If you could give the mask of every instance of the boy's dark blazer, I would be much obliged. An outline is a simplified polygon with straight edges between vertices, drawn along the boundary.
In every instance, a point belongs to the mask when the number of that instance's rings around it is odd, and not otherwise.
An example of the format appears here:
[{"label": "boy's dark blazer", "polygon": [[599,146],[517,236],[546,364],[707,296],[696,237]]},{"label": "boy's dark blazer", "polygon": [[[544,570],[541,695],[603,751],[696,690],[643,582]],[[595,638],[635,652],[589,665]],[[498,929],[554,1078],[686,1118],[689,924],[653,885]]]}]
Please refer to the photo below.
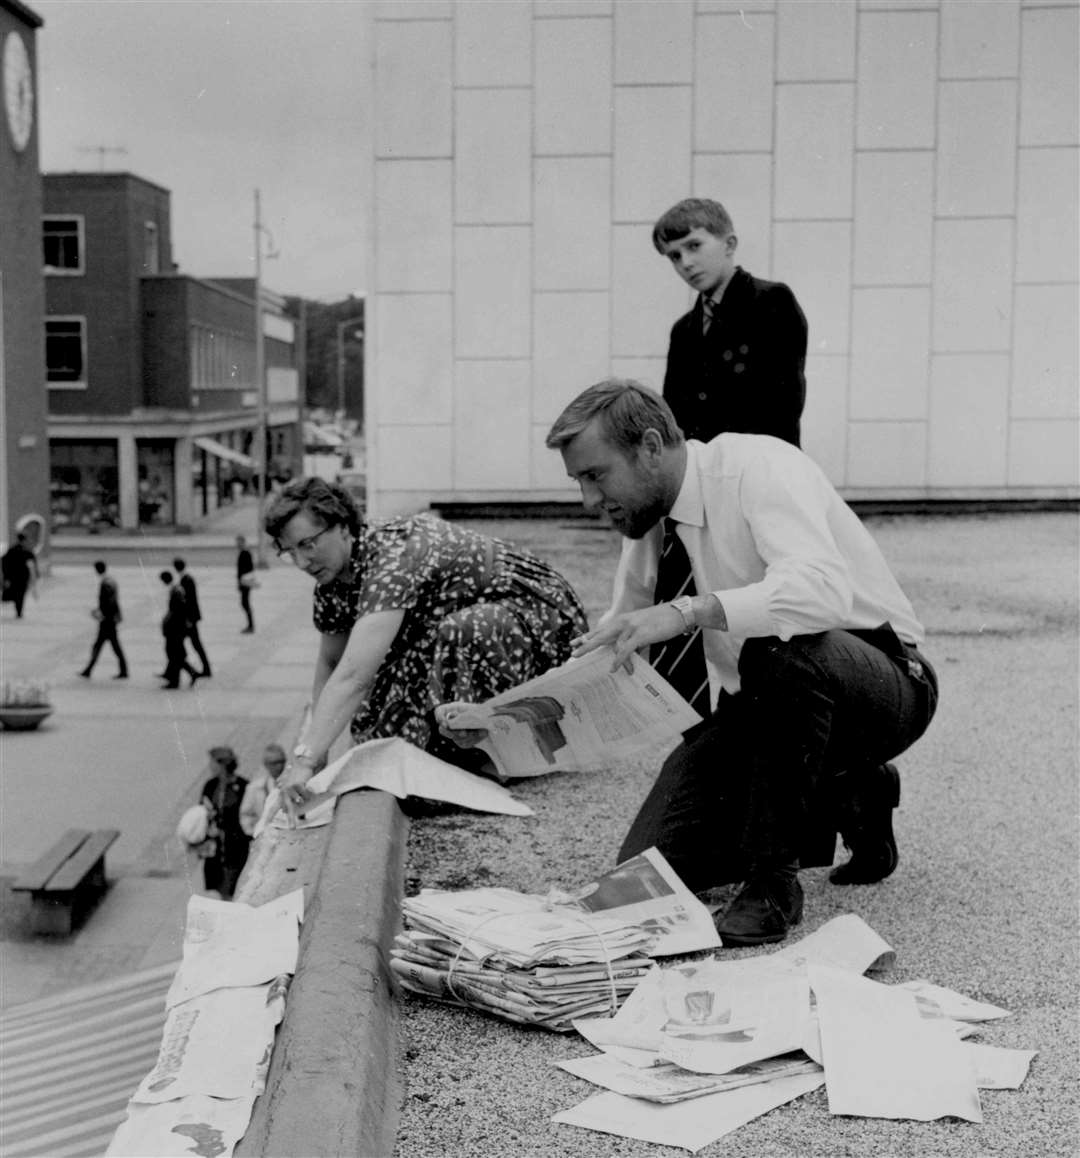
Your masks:
[{"label": "boy's dark blazer", "polygon": [[706,335],[702,334],[702,299],[672,327],[663,393],[686,437],[707,441],[724,431],[771,434],[799,447],[801,415],[805,400],[806,318],[789,286],[754,277],[738,266],[723,294],[717,316]]}]

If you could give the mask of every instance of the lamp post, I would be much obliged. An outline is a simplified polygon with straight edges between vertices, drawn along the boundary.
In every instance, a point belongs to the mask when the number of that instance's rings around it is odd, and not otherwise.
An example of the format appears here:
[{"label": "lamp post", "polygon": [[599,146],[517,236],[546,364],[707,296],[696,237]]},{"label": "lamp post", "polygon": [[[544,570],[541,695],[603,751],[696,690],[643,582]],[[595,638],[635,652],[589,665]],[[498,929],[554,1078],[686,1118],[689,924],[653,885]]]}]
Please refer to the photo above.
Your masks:
[{"label": "lamp post", "polygon": [[266,256],[270,258],[277,256],[270,231],[262,225],[260,192],[257,188],[254,192],[255,219],[254,227],[254,320],[256,399],[256,431],[254,460],[256,465],[256,492],[257,498],[255,542],[255,563],[261,569],[266,569],[268,565],[265,548],[265,538],[262,526],[262,512],[264,506],[268,465],[267,445],[268,427],[268,408],[261,284],[262,280],[263,234],[269,238],[270,248]]},{"label": "lamp post", "polygon": [[345,344],[344,340],[345,330],[351,326],[364,321],[364,315],[358,315],[346,319],[337,323],[338,373],[338,408],[339,420],[343,425],[346,411],[345,372]]}]

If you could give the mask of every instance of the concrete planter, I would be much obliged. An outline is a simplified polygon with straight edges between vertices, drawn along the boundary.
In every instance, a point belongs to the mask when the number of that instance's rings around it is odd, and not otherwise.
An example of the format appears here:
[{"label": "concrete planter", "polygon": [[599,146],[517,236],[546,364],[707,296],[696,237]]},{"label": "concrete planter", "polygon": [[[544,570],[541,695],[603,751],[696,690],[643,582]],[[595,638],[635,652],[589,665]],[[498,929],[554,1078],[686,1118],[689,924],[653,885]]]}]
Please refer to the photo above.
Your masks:
[{"label": "concrete planter", "polygon": [[20,731],[34,730],[54,711],[53,707],[49,705],[0,705],[0,724],[5,730]]}]

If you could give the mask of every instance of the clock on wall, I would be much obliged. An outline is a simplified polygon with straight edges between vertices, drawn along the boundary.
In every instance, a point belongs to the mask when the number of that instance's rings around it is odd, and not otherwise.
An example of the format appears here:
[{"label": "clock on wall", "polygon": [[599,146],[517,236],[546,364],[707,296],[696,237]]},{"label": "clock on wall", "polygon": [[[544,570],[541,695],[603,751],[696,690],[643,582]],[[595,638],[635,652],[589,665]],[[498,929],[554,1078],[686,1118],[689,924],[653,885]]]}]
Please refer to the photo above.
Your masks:
[{"label": "clock on wall", "polygon": [[33,77],[29,57],[22,37],[17,32],[11,31],[6,38],[3,51],[3,83],[6,117],[13,145],[18,152],[24,150],[30,139],[33,122]]}]

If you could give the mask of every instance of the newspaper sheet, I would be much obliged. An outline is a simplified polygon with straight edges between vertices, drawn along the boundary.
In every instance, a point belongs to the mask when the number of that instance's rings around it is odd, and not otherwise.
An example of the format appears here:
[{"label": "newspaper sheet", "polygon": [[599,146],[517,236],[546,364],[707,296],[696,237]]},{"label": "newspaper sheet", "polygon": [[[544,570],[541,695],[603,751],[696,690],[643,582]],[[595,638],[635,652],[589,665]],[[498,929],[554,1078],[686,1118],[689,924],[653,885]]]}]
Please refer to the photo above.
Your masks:
[{"label": "newspaper sheet", "polygon": [[773,1081],[737,1088],[671,1105],[664,1105],[611,1092],[596,1094],[577,1106],[554,1115],[552,1121],[667,1146],[674,1146],[694,1152],[775,1108],[820,1087],[824,1080],[821,1074],[812,1073],[778,1078]]},{"label": "newspaper sheet", "polygon": [[455,729],[487,731],[487,738],[481,742],[503,777],[525,778],[557,771],[589,770],[609,767],[613,761],[656,744],[673,741],[702,718],[647,662],[636,656],[612,671],[612,649],[602,648],[552,670],[509,691],[456,714],[449,725]]},{"label": "newspaper sheet", "polygon": [[953,990],[933,984],[926,980],[918,979],[903,983],[900,987],[915,994],[920,1005],[925,1003],[936,1007],[942,1016],[960,1021],[979,1022],[994,1020],[1010,1016],[1009,1011],[991,1004],[977,1001]]},{"label": "newspaper sheet", "polygon": [[982,1116],[973,1061],[961,1040],[920,1015],[914,994],[895,986],[887,986],[828,965],[809,965],[809,982],[816,998],[830,1110],[834,1114],[928,1121],[949,1115],[980,1123]]},{"label": "newspaper sheet", "polygon": [[[307,827],[313,826],[313,820],[328,824],[332,811],[332,802],[341,794],[363,788],[381,789],[401,799],[411,796],[449,802],[477,811],[518,816],[533,815],[532,809],[516,799],[502,786],[450,764],[400,738],[394,737],[373,740],[354,746],[310,779],[308,786],[313,795],[306,808]],[[272,818],[275,826],[284,827],[289,823],[280,808],[280,793],[275,790],[267,801],[263,821]]]},{"label": "newspaper sheet", "polygon": [[712,918],[704,904],[691,893],[658,850],[651,848],[617,866],[598,880],[569,895],[573,903],[588,911],[601,912],[647,929],[656,938],[648,953],[654,957],[682,954],[719,947],[721,943]]},{"label": "newspaper sheet", "polygon": [[687,1071],[671,1063],[662,1063],[647,1070],[623,1063],[605,1053],[579,1058],[562,1060],[555,1063],[568,1072],[617,1093],[661,1103],[672,1103],[795,1074],[820,1073],[822,1068],[799,1052],[754,1063],[723,1075],[703,1075]]},{"label": "newspaper sheet", "polygon": [[755,1062],[799,1049],[806,1035],[806,1025],[810,1015],[809,989],[806,977],[777,975],[730,967],[730,963],[709,960],[664,971],[661,988],[666,1014],[659,1051],[661,1057],[683,1068],[705,1074],[723,1074]]},{"label": "newspaper sheet", "polygon": [[157,1062],[141,1083],[131,1100],[143,1103],[159,1103],[197,1093],[226,1099],[243,1098],[260,1091],[278,1023],[283,1016],[286,985],[276,982],[265,986],[218,989],[172,1007],[168,1012]]},{"label": "newspaper sheet", "polygon": [[199,896],[189,898],[183,948],[183,958],[166,999],[167,1008],[220,988],[264,985],[282,975],[295,973],[299,944],[299,924],[303,918],[303,889],[298,889],[261,906],[253,907],[241,902],[226,902]]},{"label": "newspaper sheet", "polygon": [[782,962],[801,967],[810,963],[831,965],[852,972],[863,973],[874,967],[886,968],[895,962],[895,951],[856,914],[843,914],[830,920],[812,933],[771,953],[768,959],[774,963]]},{"label": "newspaper sheet", "polygon": [[980,1043],[965,1042],[962,1047],[970,1056],[975,1067],[978,1088],[997,1089],[1018,1089],[1026,1078],[1031,1062],[1038,1051],[1002,1048]]},{"label": "newspaper sheet", "polygon": [[153,1105],[129,1102],[127,1118],[117,1130],[106,1153],[106,1158],[188,1158],[194,1154],[228,1158],[246,1131],[251,1117],[254,1095],[237,1099],[222,1099],[201,1094]]}]

